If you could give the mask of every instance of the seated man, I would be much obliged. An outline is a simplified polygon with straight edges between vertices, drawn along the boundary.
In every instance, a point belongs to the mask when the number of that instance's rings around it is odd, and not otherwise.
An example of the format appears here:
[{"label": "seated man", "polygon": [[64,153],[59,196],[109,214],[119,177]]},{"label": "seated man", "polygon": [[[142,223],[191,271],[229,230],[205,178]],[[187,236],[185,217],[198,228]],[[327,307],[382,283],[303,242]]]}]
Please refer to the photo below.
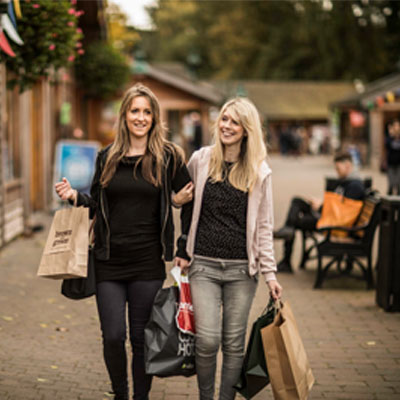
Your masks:
[{"label": "seated man", "polygon": [[[295,229],[307,230],[311,231],[316,229],[316,225],[321,213],[322,205],[322,201],[314,198],[301,198],[297,197],[292,200],[284,226],[274,233],[274,238],[280,238],[285,239],[284,250],[284,257],[278,264],[278,271],[285,272],[292,272],[291,257],[295,235]],[[347,152],[341,152],[336,154],[334,158],[335,168],[339,179],[336,187],[334,191],[346,197],[356,200],[363,200],[365,196],[365,190],[363,182],[353,173],[353,164],[351,155]]]}]

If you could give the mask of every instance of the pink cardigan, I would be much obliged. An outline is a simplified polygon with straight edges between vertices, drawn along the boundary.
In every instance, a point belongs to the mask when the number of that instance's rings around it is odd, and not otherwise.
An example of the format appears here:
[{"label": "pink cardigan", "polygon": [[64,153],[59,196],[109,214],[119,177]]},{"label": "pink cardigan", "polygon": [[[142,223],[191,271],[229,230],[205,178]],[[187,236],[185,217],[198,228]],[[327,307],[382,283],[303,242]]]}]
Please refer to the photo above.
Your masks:
[{"label": "pink cardigan", "polygon": [[[249,272],[252,277],[260,271],[263,275],[266,281],[276,280],[275,273],[277,271],[273,248],[273,205],[271,181],[271,170],[265,161],[260,165],[259,177],[253,190],[249,193],[246,229],[247,250],[249,262]],[[211,153],[211,146],[207,146],[195,152],[190,159],[188,165],[189,172],[195,185],[193,212],[186,250],[189,256],[193,257],[195,241],[195,237],[197,230],[201,207],[204,187],[208,176],[208,170]]]}]

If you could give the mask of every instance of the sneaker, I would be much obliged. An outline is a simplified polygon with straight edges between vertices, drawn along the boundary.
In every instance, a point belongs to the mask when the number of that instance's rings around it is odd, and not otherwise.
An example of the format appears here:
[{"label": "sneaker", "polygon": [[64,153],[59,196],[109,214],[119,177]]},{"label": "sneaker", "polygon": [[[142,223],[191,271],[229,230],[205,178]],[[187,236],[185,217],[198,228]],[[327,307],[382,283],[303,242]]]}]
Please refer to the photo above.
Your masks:
[{"label": "sneaker", "polygon": [[274,238],[281,239],[289,240],[293,240],[294,238],[295,233],[295,229],[294,227],[286,226],[281,227],[279,230],[274,232]]},{"label": "sneaker", "polygon": [[293,269],[292,268],[291,263],[284,259],[278,263],[277,268],[278,272],[289,273],[293,273]]}]

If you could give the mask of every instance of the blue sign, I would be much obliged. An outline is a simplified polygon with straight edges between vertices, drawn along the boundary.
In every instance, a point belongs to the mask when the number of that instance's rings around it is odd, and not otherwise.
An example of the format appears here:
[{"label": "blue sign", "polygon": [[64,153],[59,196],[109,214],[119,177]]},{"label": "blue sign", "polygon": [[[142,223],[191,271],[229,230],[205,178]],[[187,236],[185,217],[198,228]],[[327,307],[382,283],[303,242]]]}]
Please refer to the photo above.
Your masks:
[{"label": "blue sign", "polygon": [[85,141],[63,140],[57,143],[56,147],[55,170],[54,178],[55,182],[60,181],[63,177],[67,178],[73,188],[81,192],[88,194],[90,190],[91,183],[95,170],[95,162],[100,145],[98,142],[92,141]]}]

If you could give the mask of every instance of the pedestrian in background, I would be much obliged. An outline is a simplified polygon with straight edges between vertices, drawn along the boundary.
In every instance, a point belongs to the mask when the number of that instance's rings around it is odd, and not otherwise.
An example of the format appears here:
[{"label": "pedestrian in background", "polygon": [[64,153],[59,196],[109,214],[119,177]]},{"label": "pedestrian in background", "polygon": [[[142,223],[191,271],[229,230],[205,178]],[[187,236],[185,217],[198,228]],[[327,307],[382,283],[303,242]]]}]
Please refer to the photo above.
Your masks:
[{"label": "pedestrian in background", "polygon": [[[160,108],[157,98],[148,88],[137,83],[127,91],[123,99],[119,113],[117,133],[114,142],[98,154],[90,195],[85,195],[74,190],[66,179],[56,184],[56,191],[63,200],[73,201],[76,206],[90,207],[90,215],[96,217],[94,230],[95,236],[94,250],[97,285],[96,297],[102,332],[105,362],[111,381],[115,400],[127,400],[129,396],[127,371],[126,336],[126,309],[128,305],[129,334],[133,355],[132,369],[135,400],[148,400],[152,377],[145,373],[144,358],[144,328],[149,319],[155,295],[162,286],[166,276],[164,262],[173,259],[174,233],[170,201],[172,191],[177,192],[190,181],[181,149],[164,139],[165,132],[160,119]],[[178,255],[183,259],[187,257],[185,248],[190,219],[190,214],[187,220],[182,219],[182,236],[179,241]]]},{"label": "pedestrian in background", "polygon": [[265,160],[266,152],[259,114],[252,102],[244,98],[237,98],[227,102],[222,108],[216,123],[214,146],[201,148],[193,154],[188,164],[189,171],[195,186],[192,220],[187,243],[187,252],[192,259],[190,269],[188,260],[176,258],[176,263],[184,269],[189,268],[189,274],[196,326],[196,366],[200,400],[214,400],[216,360],[219,347],[222,343],[223,361],[219,400],[230,400],[235,398],[234,386],[238,381],[243,361],[247,321],[257,285],[258,273],[262,273],[272,296],[277,300],[281,295],[282,289],[275,277],[276,265],[273,253],[273,204],[271,182],[271,171]]},{"label": "pedestrian in background", "polygon": [[390,195],[395,194],[400,195],[400,123],[399,119],[395,119],[389,124],[388,129],[388,135],[385,140],[385,144],[387,161],[388,185],[388,194]]}]

